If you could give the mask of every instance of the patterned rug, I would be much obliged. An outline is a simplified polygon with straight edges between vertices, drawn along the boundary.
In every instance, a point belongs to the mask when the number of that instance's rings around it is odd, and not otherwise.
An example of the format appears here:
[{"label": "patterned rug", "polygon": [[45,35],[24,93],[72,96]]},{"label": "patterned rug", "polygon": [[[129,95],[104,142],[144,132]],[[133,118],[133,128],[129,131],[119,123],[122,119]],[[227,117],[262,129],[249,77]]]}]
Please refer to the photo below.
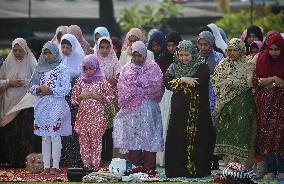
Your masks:
[{"label": "patterned rug", "polygon": [[24,168],[16,169],[8,169],[0,168],[0,182],[5,181],[5,182],[20,181],[67,181],[67,168],[61,168],[61,174],[57,176],[53,175],[34,174],[28,173]]}]

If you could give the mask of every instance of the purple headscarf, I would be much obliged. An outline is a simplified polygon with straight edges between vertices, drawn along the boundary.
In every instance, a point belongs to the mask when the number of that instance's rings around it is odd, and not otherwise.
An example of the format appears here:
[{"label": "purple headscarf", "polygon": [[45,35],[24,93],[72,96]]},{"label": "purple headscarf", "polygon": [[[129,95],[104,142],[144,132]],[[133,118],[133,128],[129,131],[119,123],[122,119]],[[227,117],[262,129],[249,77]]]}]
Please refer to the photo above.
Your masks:
[{"label": "purple headscarf", "polygon": [[131,62],[126,64],[120,74],[118,82],[118,99],[119,105],[121,109],[133,110],[140,105],[146,100],[151,100],[155,101],[159,103],[163,95],[164,90],[163,83],[163,75],[158,65],[154,61],[147,59],[147,49],[145,43],[138,41],[132,44],[132,52],[137,51],[144,56],[142,57],[146,59],[142,66],[140,67]]},{"label": "purple headscarf", "polygon": [[[82,75],[81,77],[82,81],[86,83],[90,83],[95,81],[99,81],[105,79],[105,78],[102,72],[101,71],[98,60],[94,54],[90,55],[86,55],[83,60],[83,62],[80,66],[82,71]],[[91,77],[87,76],[84,70],[84,67],[90,67],[95,70],[95,74],[92,76]]]}]

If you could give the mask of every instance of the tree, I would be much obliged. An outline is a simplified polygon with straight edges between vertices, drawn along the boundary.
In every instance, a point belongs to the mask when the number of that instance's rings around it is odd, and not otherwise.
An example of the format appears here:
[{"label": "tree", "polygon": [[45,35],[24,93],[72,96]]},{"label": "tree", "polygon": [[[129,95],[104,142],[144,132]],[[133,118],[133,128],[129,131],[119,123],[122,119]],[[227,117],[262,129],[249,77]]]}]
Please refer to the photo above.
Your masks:
[{"label": "tree", "polygon": [[120,27],[116,21],[114,15],[114,13],[113,0],[99,0],[99,15],[101,22],[101,24],[108,28],[110,31],[111,29],[111,34],[112,36],[116,36],[120,37],[121,35],[121,31]]}]

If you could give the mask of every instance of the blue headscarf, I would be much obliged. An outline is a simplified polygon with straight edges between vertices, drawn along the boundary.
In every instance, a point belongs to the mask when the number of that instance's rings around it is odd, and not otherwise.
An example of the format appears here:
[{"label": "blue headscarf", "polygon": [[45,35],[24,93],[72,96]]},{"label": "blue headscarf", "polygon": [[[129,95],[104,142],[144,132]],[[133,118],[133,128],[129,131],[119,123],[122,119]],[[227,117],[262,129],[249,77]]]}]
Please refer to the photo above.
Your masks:
[{"label": "blue headscarf", "polygon": [[159,31],[154,32],[150,37],[149,41],[148,42],[148,49],[152,51],[153,51],[152,48],[152,42],[155,41],[161,48],[161,49],[160,53],[155,53],[153,52],[156,60],[163,51],[164,51],[165,45],[165,37],[163,33],[164,32],[162,32],[158,30]]},{"label": "blue headscarf", "polygon": [[[39,85],[40,81],[40,79],[43,73],[52,70],[58,66],[61,62],[61,58],[58,47],[56,44],[50,41],[46,42],[48,43],[45,43],[42,49],[42,52],[39,58],[38,63],[32,76],[30,82],[28,86],[29,88],[34,85]],[[45,49],[47,49],[51,52],[54,57],[54,59],[53,63],[50,64],[45,61],[44,57],[44,53]]]},{"label": "blue headscarf", "polygon": [[101,37],[106,36],[106,37],[110,37],[110,34],[107,28],[105,27],[97,27],[94,31],[94,42],[96,45],[96,41],[95,37],[96,33],[100,34]]}]

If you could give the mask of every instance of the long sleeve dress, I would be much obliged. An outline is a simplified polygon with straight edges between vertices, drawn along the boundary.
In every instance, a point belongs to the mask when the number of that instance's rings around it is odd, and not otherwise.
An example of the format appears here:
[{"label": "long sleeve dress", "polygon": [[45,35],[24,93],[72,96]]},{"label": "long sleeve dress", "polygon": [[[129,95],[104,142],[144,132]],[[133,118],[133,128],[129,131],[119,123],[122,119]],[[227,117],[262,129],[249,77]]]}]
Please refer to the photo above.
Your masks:
[{"label": "long sleeve dress", "polygon": [[165,154],[165,161],[166,175],[169,177],[202,177],[210,174],[210,170],[212,161],[212,154],[214,149],[213,130],[209,102],[208,86],[209,82],[209,72],[207,64],[201,64],[195,75],[191,77],[199,78],[198,83],[195,87],[191,87],[185,84],[180,82],[180,77],[174,76],[167,72],[165,75],[165,85],[169,90],[173,91],[171,102],[171,112],[167,135]]},{"label": "long sleeve dress", "polygon": [[69,75],[67,71],[67,67],[61,64],[54,69],[43,74],[40,79],[40,85],[45,85],[52,89],[52,95],[43,96],[39,96],[36,92],[36,90],[39,85],[35,85],[31,86],[29,90],[32,94],[36,96],[35,107],[34,133],[39,136],[67,136],[72,134],[71,119],[71,115],[69,107],[65,99],[65,97],[69,92],[71,88],[70,79]]}]

